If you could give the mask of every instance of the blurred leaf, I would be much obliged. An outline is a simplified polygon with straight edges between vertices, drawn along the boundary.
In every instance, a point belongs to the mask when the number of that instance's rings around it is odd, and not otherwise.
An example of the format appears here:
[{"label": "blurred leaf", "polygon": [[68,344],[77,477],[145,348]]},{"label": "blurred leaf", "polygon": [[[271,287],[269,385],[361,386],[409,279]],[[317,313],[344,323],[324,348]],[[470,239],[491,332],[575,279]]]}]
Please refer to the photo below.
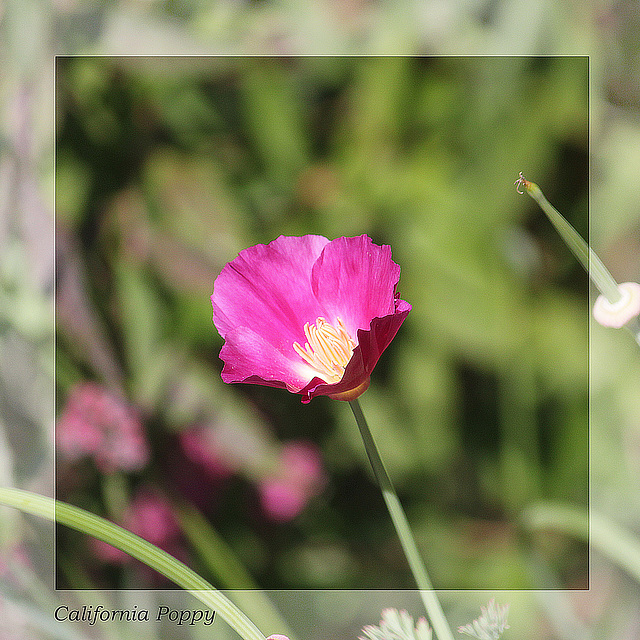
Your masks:
[{"label": "blurred leaf", "polygon": [[210,158],[196,156],[191,157],[172,149],[160,148],[148,158],[145,168],[145,179],[151,213],[151,220],[162,229],[209,257],[214,264],[222,266],[227,258],[243,248],[239,236],[246,225],[246,214],[232,192],[230,185],[225,183],[225,178],[220,166]]},{"label": "blurred leaf", "polygon": [[[308,161],[309,151],[306,131],[309,125],[305,120],[305,105],[306,97],[303,92],[303,87],[295,84],[290,74],[285,73],[282,61],[266,60],[259,64],[253,59],[246,59],[243,63],[243,72],[241,85],[243,100],[241,107],[246,118],[246,130],[241,132],[254,144],[260,161],[263,162],[269,179],[282,189],[292,182]],[[294,66],[295,60],[288,63]]]},{"label": "blurred leaf", "polygon": [[56,160],[56,173],[55,177],[56,189],[56,214],[69,225],[79,222],[86,206],[92,179],[91,171],[84,163],[70,155],[61,153]]},{"label": "blurred leaf", "polygon": [[154,404],[162,396],[162,388],[167,375],[167,365],[176,366],[176,356],[167,346],[168,317],[147,273],[126,260],[119,260],[114,265],[115,286],[118,299],[117,318],[124,342],[124,354],[129,376],[132,396],[143,405]]}]

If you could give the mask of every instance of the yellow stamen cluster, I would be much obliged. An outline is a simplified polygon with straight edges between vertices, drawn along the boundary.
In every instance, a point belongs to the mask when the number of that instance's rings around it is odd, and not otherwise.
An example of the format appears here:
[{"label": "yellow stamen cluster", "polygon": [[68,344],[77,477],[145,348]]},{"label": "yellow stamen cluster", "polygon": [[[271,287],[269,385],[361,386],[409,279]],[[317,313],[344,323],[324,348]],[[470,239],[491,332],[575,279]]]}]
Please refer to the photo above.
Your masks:
[{"label": "yellow stamen cluster", "polygon": [[312,367],[317,371],[319,377],[331,384],[337,383],[342,379],[346,367],[356,346],[355,342],[350,337],[341,319],[337,318],[337,327],[333,326],[322,317],[318,317],[315,324],[305,323],[304,328],[305,335],[308,341],[303,349],[298,342],[294,342],[293,346],[296,352]]}]

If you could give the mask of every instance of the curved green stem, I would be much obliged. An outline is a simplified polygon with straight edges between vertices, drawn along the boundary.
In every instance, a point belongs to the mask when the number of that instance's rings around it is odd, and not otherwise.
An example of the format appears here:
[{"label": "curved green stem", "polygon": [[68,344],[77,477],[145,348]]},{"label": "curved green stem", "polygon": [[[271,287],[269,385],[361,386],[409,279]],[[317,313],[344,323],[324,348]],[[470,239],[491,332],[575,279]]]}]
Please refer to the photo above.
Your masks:
[{"label": "curved green stem", "polygon": [[263,628],[277,629],[279,634],[284,635],[290,640],[295,640],[294,633],[266,595],[253,580],[231,548],[205,518],[193,507],[187,504],[174,505],[173,509],[181,525],[183,532],[202,561],[219,583],[221,588],[233,590],[230,597]]},{"label": "curved green stem", "polygon": [[415,579],[434,631],[439,640],[453,640],[453,636],[439,601],[427,573],[419,553],[405,514],[382,460],[361,408],[357,399],[349,402],[360,431],[368,457],[379,485],[412,573]]},{"label": "curved green stem", "polygon": [[134,557],[173,581],[177,585],[188,591],[223,618],[244,640],[265,640],[265,637],[243,612],[238,609],[230,600],[192,570],[169,554],[136,535],[98,516],[71,505],[19,489],[0,487],[0,504],[16,508],[22,511],[60,523],[104,541]]},{"label": "curved green stem", "polygon": [[[597,288],[610,304],[614,304],[620,301],[622,296],[619,286],[602,261],[571,225],[546,198],[537,184],[527,180],[521,172],[516,182],[518,193],[524,194],[519,187],[524,187],[526,191],[540,206],[570,249],[582,265]],[[636,316],[624,326],[633,336],[638,346],[640,346],[640,320]]]}]

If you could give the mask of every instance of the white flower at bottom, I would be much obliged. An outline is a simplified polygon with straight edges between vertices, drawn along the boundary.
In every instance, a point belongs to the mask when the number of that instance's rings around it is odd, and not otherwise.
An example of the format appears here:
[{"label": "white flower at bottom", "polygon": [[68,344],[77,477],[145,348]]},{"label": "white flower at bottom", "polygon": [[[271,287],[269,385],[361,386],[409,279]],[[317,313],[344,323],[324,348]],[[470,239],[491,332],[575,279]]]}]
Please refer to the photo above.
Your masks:
[{"label": "white flower at bottom", "polygon": [[393,608],[387,608],[382,611],[382,619],[379,626],[371,625],[365,626],[362,630],[366,637],[359,636],[359,640],[432,640],[432,632],[425,618],[420,618],[414,628],[414,619],[408,614],[406,610],[399,611]]},{"label": "white flower at bottom", "polygon": [[458,628],[458,632],[477,638],[479,640],[498,640],[505,629],[508,629],[507,618],[509,605],[499,606],[495,604],[495,600],[491,599],[486,607],[481,607],[481,616],[471,623]]}]

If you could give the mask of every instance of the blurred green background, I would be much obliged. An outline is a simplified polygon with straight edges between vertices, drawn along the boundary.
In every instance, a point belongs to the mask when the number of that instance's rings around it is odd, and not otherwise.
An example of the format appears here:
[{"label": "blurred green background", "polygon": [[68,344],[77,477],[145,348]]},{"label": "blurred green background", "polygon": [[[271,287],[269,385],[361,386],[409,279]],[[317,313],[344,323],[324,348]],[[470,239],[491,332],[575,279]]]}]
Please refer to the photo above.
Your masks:
[{"label": "blurred green background", "polygon": [[[525,584],[584,585],[584,527],[537,499],[558,496],[562,505],[584,513],[584,475],[567,461],[584,461],[584,452],[570,448],[584,427],[585,289],[581,273],[528,197],[516,195],[511,183],[522,169],[585,235],[589,207],[591,243],[619,281],[640,280],[640,53],[638,3],[606,0],[591,3],[506,0],[441,1],[217,0],[212,3],[156,0],[5,0],[0,12],[0,482],[53,495],[53,426],[76,382],[91,379],[138,408],[152,446],[149,466],[141,472],[111,476],[81,464],[85,489],[59,482],[65,496],[104,514],[143,485],[170,486],[169,446],[197,412],[226,416],[222,424],[251,426],[252,439],[277,458],[282,442],[305,435],[321,447],[328,482],[293,522],[268,522],[255,495],[264,468],[257,464],[234,473],[225,503],[205,509],[210,526],[192,517],[210,542],[212,524],[262,586],[291,584],[390,583],[411,586],[346,406],[321,398],[304,408],[295,396],[256,387],[224,387],[218,379],[220,340],[209,322],[211,282],[221,266],[249,243],[270,241],[277,233],[370,233],[377,242],[389,242],[403,270],[399,290],[415,307],[377,369],[372,388],[361,399],[437,585],[498,586]],[[590,323],[589,498],[594,525],[589,591],[500,591],[496,600],[511,603],[509,638],[562,639],[632,637],[640,618],[638,573],[622,558],[619,525],[632,543],[640,532],[638,353],[629,335]],[[4,630],[18,637],[77,637],[78,628],[51,627],[51,613],[60,602],[90,603],[90,592],[51,591],[54,535],[47,524],[5,509],[0,511],[0,601]],[[286,593],[277,604],[302,638],[355,638],[361,625],[376,623],[382,606],[408,606],[415,617],[421,608],[387,592],[331,592],[324,590]],[[422,66],[391,59],[377,70],[369,59],[280,61],[192,60],[60,60],[59,120],[55,119],[54,55],[329,55],[525,56],[492,68],[485,59],[431,59]],[[59,578],[98,587],[154,580],[136,570],[100,563],[79,536],[62,548]],[[58,305],[58,377],[54,360],[54,204],[57,208],[59,267],[84,278],[74,288],[92,311],[83,335],[62,326],[64,306]],[[494,591],[440,592],[451,625],[469,623]],[[589,190],[585,187],[584,81],[575,61],[531,60],[529,56],[589,54]],[[168,601],[168,591],[93,591],[103,603]],[[182,534],[183,559],[212,578],[208,554]],[[175,629],[81,629],[111,637],[172,637]],[[537,509],[538,525],[520,529],[519,507]],[[287,109],[267,98],[284,84]],[[171,202],[177,183],[196,186]],[[161,396],[181,378],[182,396]],[[274,133],[297,123],[272,149]],[[192,220],[196,211],[207,212],[200,228]],[[377,536],[371,557],[360,550]],[[312,537],[311,532],[330,530],[336,537]],[[375,146],[395,153],[363,155]],[[306,88],[330,88],[322,97]],[[260,90],[261,72],[272,84]],[[265,632],[283,631],[259,621]],[[212,144],[226,130],[225,144]],[[221,623],[215,634],[230,635]]]},{"label": "blurred green background", "polygon": [[[116,480],[86,464],[71,468],[58,457],[58,497],[112,518],[140,484],[159,486],[162,492],[194,503],[262,588],[412,588],[413,583],[347,406],[324,397],[302,406],[298,396],[265,387],[225,386],[219,378],[221,340],[212,324],[209,297],[216,274],[244,247],[282,235],[369,235],[379,244],[390,244],[402,271],[399,290],[414,310],[376,368],[370,390],[360,399],[413,527],[434,583],[440,588],[528,588],[553,586],[537,580],[528,567],[532,552],[550,546],[550,561],[567,587],[587,586],[587,545],[528,536],[517,523],[522,508],[537,500],[563,500],[587,510],[588,279],[531,199],[517,194],[512,183],[520,170],[533,177],[584,236],[588,230],[588,58],[519,57],[77,58],[57,60],[56,210],[57,214],[57,400],[60,413],[73,385],[88,378],[114,389],[140,410],[152,453],[147,466]],[[288,523],[274,523],[256,506],[255,485],[266,472],[262,456],[297,438],[317,444],[327,474],[327,485]],[[265,445],[254,461],[202,496],[201,477],[171,468],[185,463],[176,452],[180,432],[198,423],[218,432],[232,420],[227,439],[256,438]],[[80,537],[59,531],[60,585],[83,586],[69,565],[78,562]],[[132,579],[94,563],[88,554],[78,564],[90,568],[96,586],[122,588]],[[240,578],[229,576],[227,587],[246,587]]]}]

